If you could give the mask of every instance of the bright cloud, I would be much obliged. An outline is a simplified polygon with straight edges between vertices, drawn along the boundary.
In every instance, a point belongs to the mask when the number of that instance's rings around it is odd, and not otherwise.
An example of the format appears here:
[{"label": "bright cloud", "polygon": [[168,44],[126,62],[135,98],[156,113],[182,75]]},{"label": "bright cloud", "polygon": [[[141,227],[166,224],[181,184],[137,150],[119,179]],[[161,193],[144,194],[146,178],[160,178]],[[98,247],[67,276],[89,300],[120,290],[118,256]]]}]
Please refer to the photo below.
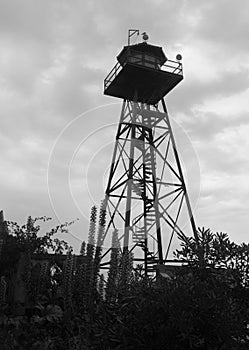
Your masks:
[{"label": "bright cloud", "polygon": [[[249,52],[248,48],[249,14],[249,1],[241,0],[239,4],[229,0],[155,1],[143,0],[139,5],[133,0],[118,2],[113,0],[74,2],[56,0],[36,2],[29,0],[22,1],[1,1],[0,26],[1,47],[0,52],[0,94],[1,116],[0,140],[1,154],[1,207],[5,210],[7,219],[23,221],[28,214],[39,216],[43,215],[54,216],[56,212],[61,221],[70,220],[81,216],[81,210],[87,217],[91,203],[101,201],[104,178],[110,163],[115,130],[121,108],[120,101],[103,95],[103,80],[115,63],[116,56],[127,42],[128,28],[136,28],[147,31],[150,37],[150,42],[163,47],[170,58],[179,53],[183,54],[184,81],[166,98],[171,117],[177,122],[189,137],[192,151],[184,151],[184,143],[181,134],[176,134],[190,193],[194,193],[192,202],[196,202],[197,182],[192,175],[200,172],[201,192],[195,208],[196,220],[199,225],[211,226],[215,230],[225,230],[238,240],[246,239],[246,230],[249,223],[245,214],[249,204],[248,172],[249,92]],[[52,208],[46,184],[49,159],[53,194],[56,198],[56,203]],[[87,221],[85,217],[77,228],[77,235],[86,229]],[[96,107],[119,102],[110,108]],[[86,112],[83,118],[76,118]]]}]

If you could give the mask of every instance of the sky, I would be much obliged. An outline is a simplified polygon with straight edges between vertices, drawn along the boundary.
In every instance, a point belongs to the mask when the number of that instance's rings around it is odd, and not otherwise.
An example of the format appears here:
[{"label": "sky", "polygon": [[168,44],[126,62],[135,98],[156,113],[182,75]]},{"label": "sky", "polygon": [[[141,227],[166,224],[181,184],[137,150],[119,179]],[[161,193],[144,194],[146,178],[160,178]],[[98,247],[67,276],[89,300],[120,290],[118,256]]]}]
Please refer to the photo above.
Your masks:
[{"label": "sky", "polygon": [[[0,183],[0,209],[4,210],[5,218],[23,224],[29,214],[33,217],[47,216],[53,218],[51,225],[78,220],[65,238],[77,249],[81,240],[86,239],[90,207],[94,204],[99,205],[103,199],[122,100],[103,95],[103,81],[116,62],[116,57],[127,42],[128,29],[138,29],[149,34],[149,43],[163,47],[167,57],[174,59],[179,52],[183,57],[184,80],[165,98],[185,174],[197,226],[209,228],[215,232],[227,232],[232,240],[239,242],[248,242],[249,176],[249,150],[249,0],[232,1],[228,0],[154,0],[128,1],[110,0],[45,0],[41,1],[27,0],[0,0],[0,110],[1,116],[0,139],[1,160]],[[133,43],[139,42],[140,38],[132,37]]]}]

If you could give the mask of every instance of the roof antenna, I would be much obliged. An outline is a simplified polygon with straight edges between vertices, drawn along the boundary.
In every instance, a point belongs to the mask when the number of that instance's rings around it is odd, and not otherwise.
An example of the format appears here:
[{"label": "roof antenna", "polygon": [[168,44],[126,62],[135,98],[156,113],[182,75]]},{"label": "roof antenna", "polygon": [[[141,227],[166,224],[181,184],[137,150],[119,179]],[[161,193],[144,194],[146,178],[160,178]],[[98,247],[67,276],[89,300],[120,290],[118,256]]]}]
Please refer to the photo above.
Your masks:
[{"label": "roof antenna", "polygon": [[128,32],[128,46],[130,46],[130,38],[135,34],[139,35],[139,30],[135,29],[129,29]]}]

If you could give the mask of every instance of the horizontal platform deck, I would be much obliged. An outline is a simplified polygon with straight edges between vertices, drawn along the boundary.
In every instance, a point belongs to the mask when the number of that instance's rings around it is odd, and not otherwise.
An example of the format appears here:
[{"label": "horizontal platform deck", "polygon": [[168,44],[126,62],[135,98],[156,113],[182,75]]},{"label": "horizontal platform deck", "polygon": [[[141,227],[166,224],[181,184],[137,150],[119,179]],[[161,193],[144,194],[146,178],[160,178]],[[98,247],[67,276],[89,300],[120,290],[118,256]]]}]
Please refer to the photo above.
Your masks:
[{"label": "horizontal platform deck", "polygon": [[[106,78],[104,84],[104,94],[111,96],[129,100],[145,103],[153,105],[157,103],[179,83],[183,78],[181,67],[167,66],[172,69],[155,69],[144,66],[140,64],[127,63],[123,66],[117,64]],[[163,68],[167,67],[166,64]],[[176,63],[178,62],[170,61]]]}]

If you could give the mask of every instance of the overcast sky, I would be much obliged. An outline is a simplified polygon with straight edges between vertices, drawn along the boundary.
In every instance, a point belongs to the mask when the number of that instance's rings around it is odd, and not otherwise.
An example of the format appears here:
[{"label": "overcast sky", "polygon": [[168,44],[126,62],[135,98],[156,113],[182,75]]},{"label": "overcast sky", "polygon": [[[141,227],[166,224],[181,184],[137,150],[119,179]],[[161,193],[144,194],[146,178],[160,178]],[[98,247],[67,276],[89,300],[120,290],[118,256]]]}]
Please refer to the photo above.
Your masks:
[{"label": "overcast sky", "polygon": [[4,210],[6,219],[23,223],[28,216],[52,216],[55,223],[80,219],[67,238],[75,247],[87,234],[87,218],[92,204],[99,204],[104,194],[106,176],[111,159],[115,132],[121,108],[121,100],[103,95],[103,80],[115,63],[117,54],[127,42],[127,32],[130,27],[149,33],[149,42],[163,47],[167,56],[173,59],[178,52],[183,55],[184,80],[167,96],[166,100],[183,164],[197,225],[228,233],[237,242],[248,241],[249,177],[249,39],[249,1],[213,0],[146,0],[142,1],[96,0],[69,1],[61,0],[0,0],[0,99],[1,117],[0,138],[1,160],[0,187],[0,207]]}]

